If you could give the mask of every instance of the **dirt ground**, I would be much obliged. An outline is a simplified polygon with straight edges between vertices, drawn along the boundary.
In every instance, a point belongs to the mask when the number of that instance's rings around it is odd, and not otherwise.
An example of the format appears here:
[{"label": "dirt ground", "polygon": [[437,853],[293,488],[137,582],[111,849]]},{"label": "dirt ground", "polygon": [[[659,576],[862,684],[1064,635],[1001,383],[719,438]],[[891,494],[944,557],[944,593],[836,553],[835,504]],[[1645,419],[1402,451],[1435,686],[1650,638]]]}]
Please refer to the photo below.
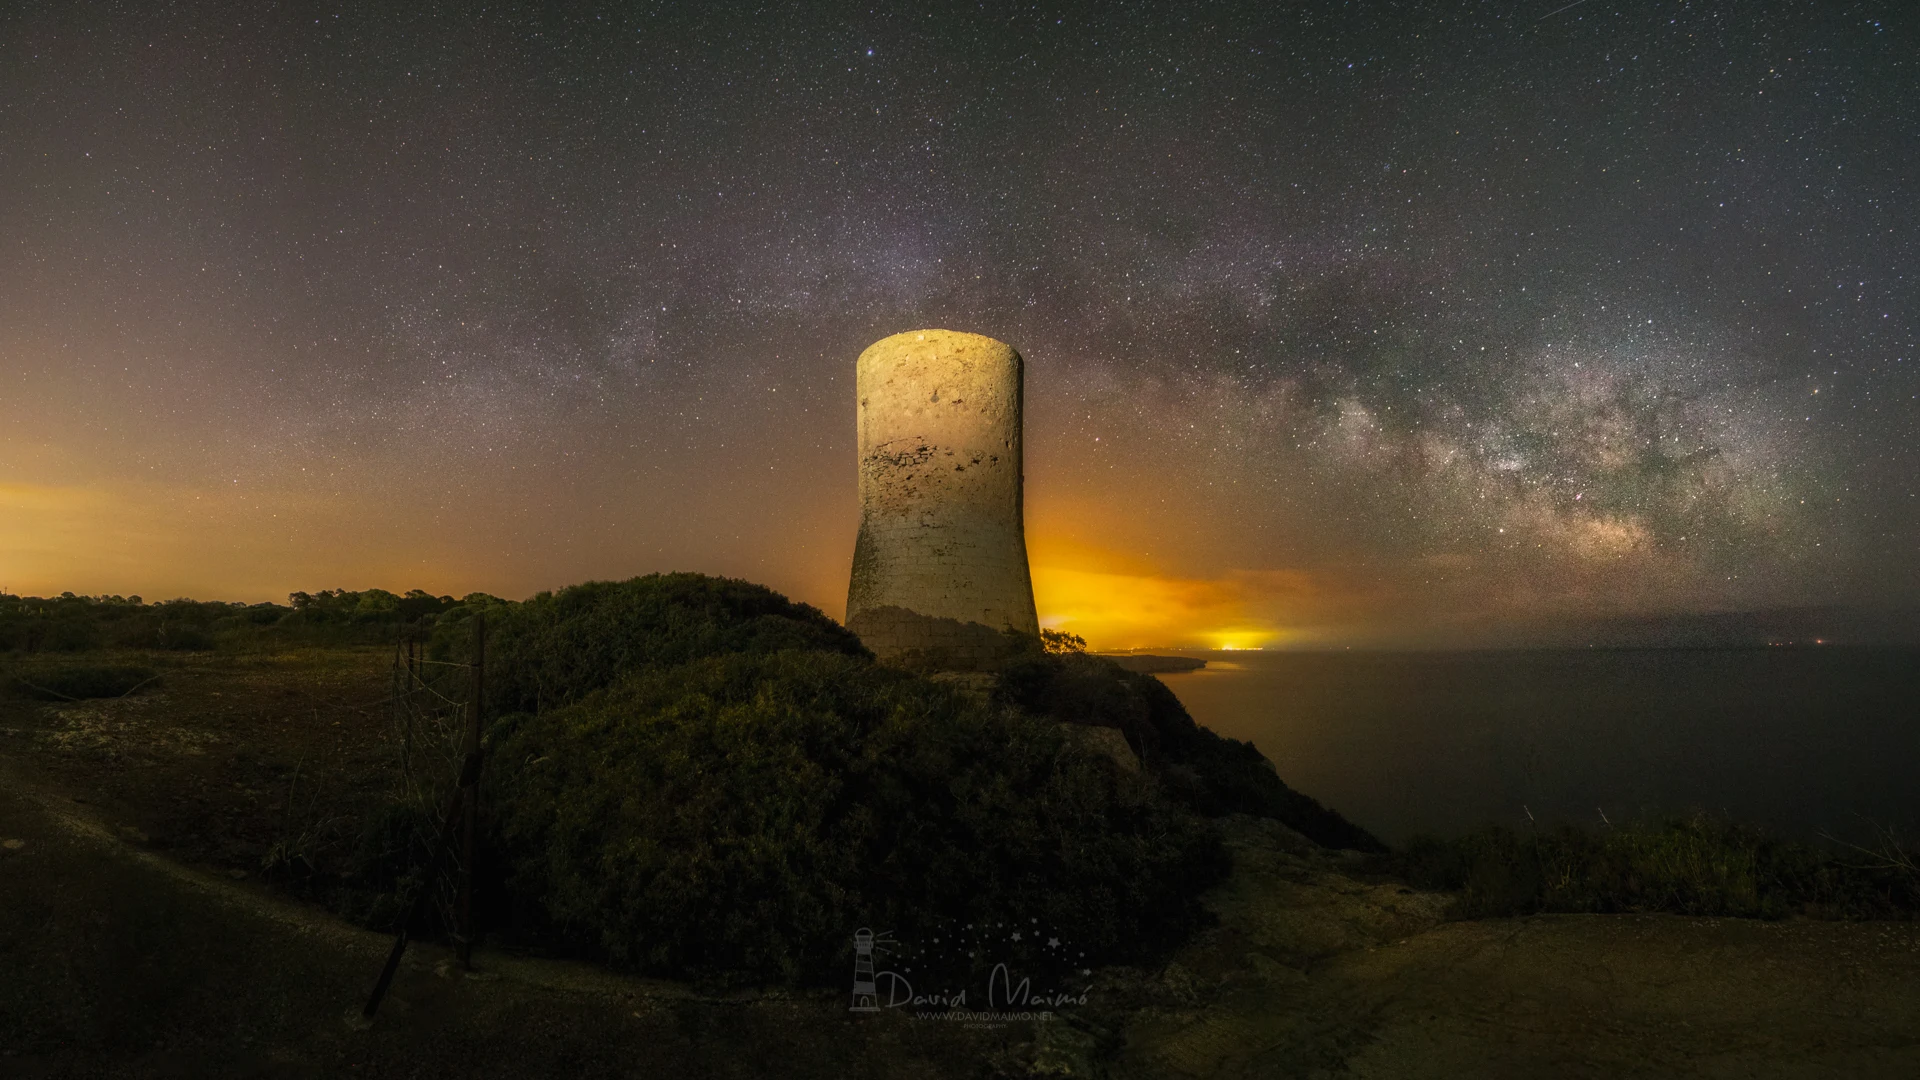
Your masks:
[{"label": "dirt ground", "polygon": [[1666,916],[1548,916],[1516,920],[1444,922],[1445,897],[1369,879],[1361,866],[1271,824],[1239,818],[1228,825],[1237,871],[1209,900],[1221,920],[1160,971],[1107,971],[1086,1006],[1063,1006],[1051,1024],[977,1028],[894,1013],[854,1017],[839,993],[704,996],[681,984],[616,976],[587,966],[482,949],[469,976],[438,945],[417,945],[376,1023],[354,1020],[390,941],[261,882],[262,857],[288,830],[288,790],[312,792],[309,824],[354,816],[382,794],[395,766],[384,711],[390,651],[310,650],[278,656],[136,657],[166,674],[155,689],[124,699],[51,705],[0,697],[0,1077],[379,1076],[969,1077],[1004,1075],[1151,1077],[1920,1077],[1920,924],[1690,919]]},{"label": "dirt ground", "polygon": [[[268,850],[281,839],[301,840],[323,861],[344,860],[357,820],[388,791],[397,768],[385,702],[390,692],[392,648],[302,649],[278,654],[152,653],[96,654],[39,663],[128,663],[160,671],[154,686],[123,698],[46,703],[0,693],[0,756],[29,767],[36,789],[74,797],[98,808],[125,840],[192,866],[240,877],[260,877]],[[33,664],[14,662],[29,673]]]}]

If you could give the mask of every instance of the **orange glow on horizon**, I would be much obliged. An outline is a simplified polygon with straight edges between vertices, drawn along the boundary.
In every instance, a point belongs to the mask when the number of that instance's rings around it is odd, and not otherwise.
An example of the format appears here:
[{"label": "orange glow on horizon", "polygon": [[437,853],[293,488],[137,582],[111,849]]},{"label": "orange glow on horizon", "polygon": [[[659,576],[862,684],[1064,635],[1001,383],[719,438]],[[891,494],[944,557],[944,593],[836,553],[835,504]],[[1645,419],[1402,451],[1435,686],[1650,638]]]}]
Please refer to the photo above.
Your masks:
[{"label": "orange glow on horizon", "polygon": [[1310,577],[1294,572],[1235,572],[1215,578],[1173,576],[1111,552],[1044,540],[1033,545],[1032,572],[1041,626],[1079,634],[1096,650],[1160,647],[1254,650],[1302,641],[1311,635],[1288,622],[1288,611],[1297,597],[1319,591]]},{"label": "orange glow on horizon", "polygon": [[[788,559],[746,559],[738,549],[691,559],[685,549],[640,553],[622,549],[619,530],[591,530],[586,537],[615,538],[595,548],[578,541],[582,533],[493,508],[465,515],[471,524],[450,531],[405,499],[229,485],[0,483],[0,588],[22,595],[107,594],[282,602],[293,588],[419,588],[458,595],[477,590],[516,599],[573,582],[683,569],[756,580],[836,614],[846,586],[844,554],[853,538],[839,535],[823,511]],[[1369,594],[1348,587],[1338,569],[1231,569],[1210,573],[1183,573],[1143,555],[1073,541],[1044,528],[1031,534],[1030,562],[1041,626],[1079,634],[1095,649],[1165,648],[1252,650],[1324,644],[1343,624],[1375,607]]]},{"label": "orange glow on horizon", "polygon": [[[411,538],[412,544],[384,543],[343,522],[365,522],[364,509],[353,501],[277,493],[238,494],[213,488],[0,484],[0,588],[21,595],[56,595],[61,593],[140,595],[150,601],[184,596],[198,599],[284,602],[291,588],[368,587],[360,582],[425,582],[425,587],[461,591],[463,582],[479,576],[462,560],[429,537]],[[342,587],[312,582],[352,582]]]}]

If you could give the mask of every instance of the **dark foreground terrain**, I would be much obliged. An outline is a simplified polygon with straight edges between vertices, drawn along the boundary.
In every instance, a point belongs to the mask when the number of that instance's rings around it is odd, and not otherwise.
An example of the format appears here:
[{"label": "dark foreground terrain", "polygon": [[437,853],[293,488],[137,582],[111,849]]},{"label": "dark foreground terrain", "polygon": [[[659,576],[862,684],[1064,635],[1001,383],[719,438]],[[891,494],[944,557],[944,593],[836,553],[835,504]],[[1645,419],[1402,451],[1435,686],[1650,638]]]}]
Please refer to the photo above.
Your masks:
[{"label": "dark foreground terrain", "polygon": [[71,701],[0,700],[0,1076],[984,1076],[1920,1076],[1920,923],[1575,915],[1446,922],[1447,897],[1380,878],[1360,855],[1325,852],[1271,821],[1226,819],[1235,872],[1207,898],[1219,920],[1162,968],[1100,972],[1086,1004],[1062,1004],[1049,1022],[981,1026],[890,1011],[856,1017],[840,992],[704,994],[685,984],[612,975],[584,964],[481,949],[469,975],[439,945],[417,945],[376,1023],[355,1020],[390,940],[334,915],[324,889],[298,883],[275,852],[306,851],[323,867],[390,783],[393,754],[382,709],[390,651],[332,648],[256,655],[128,655],[164,677],[129,697]]}]

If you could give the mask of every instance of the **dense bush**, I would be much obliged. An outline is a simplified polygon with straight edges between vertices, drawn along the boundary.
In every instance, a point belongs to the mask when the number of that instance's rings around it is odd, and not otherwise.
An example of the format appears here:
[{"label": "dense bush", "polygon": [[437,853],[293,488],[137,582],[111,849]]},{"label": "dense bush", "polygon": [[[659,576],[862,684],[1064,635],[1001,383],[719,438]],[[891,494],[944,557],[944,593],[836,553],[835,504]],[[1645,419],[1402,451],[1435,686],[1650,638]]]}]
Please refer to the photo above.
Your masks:
[{"label": "dense bush", "polygon": [[1375,852],[1386,850],[1378,839],[1319,802],[1286,786],[1270,761],[1251,744],[1221,736],[1197,724],[1166,685],[1149,675],[1131,672],[1104,658],[1069,653],[1032,656],[1009,666],[1000,676],[996,696],[1002,701],[1034,713],[1071,723],[1118,728],[1162,783],[1169,796],[1210,817],[1235,812],[1274,818],[1324,846]]},{"label": "dense bush", "polygon": [[1703,815],[1645,822],[1596,832],[1570,827],[1523,834],[1494,826],[1451,840],[1416,837],[1390,863],[1414,885],[1458,892],[1455,912],[1462,917],[1492,917],[1548,912],[1664,912],[1689,915],[1777,918],[1794,915],[1840,918],[1911,917],[1920,910],[1920,876],[1914,870],[1919,855],[1890,846],[1882,852],[1824,850]]},{"label": "dense bush", "polygon": [[[847,942],[857,927],[891,928],[902,941],[926,941],[965,925],[1017,919],[1072,929],[1074,944],[1092,960],[1121,958],[1178,939],[1202,917],[1196,897],[1225,871],[1223,851],[1209,824],[1159,797],[1150,782],[1117,766],[1063,727],[974,699],[941,684],[877,666],[842,649],[726,654],[668,668],[643,669],[571,706],[503,719],[496,727],[486,784],[512,889],[537,900],[563,934],[592,943],[614,961],[664,973],[802,980],[843,976]],[[794,627],[756,628],[741,641],[794,633],[832,645],[838,640],[802,612]],[[700,624],[666,621],[689,630],[681,648],[712,647]],[[711,596],[684,580],[663,585],[678,596]],[[616,623],[646,641],[663,639],[645,624]],[[718,583],[718,596],[752,599],[737,583]]]},{"label": "dense bush", "polygon": [[[817,650],[864,657],[869,655],[856,636],[814,608],[749,582],[688,573],[650,575],[619,582],[591,582],[536,596],[520,604],[497,604],[489,609],[488,696],[492,712],[536,711],[575,701],[633,671],[727,653]],[[435,641],[445,655],[463,656],[468,642],[466,624],[450,619]]]}]

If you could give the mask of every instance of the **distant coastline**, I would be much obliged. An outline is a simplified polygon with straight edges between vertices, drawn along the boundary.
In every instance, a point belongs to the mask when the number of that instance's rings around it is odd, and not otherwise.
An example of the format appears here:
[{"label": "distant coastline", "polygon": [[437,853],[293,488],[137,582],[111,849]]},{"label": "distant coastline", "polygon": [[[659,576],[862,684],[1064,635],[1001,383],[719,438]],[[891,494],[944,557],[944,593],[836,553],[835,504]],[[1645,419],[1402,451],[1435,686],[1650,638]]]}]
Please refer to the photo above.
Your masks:
[{"label": "distant coastline", "polygon": [[1137,673],[1154,674],[1187,672],[1205,668],[1207,660],[1192,657],[1133,653],[1097,653],[1102,657],[1113,661],[1126,670]]}]

